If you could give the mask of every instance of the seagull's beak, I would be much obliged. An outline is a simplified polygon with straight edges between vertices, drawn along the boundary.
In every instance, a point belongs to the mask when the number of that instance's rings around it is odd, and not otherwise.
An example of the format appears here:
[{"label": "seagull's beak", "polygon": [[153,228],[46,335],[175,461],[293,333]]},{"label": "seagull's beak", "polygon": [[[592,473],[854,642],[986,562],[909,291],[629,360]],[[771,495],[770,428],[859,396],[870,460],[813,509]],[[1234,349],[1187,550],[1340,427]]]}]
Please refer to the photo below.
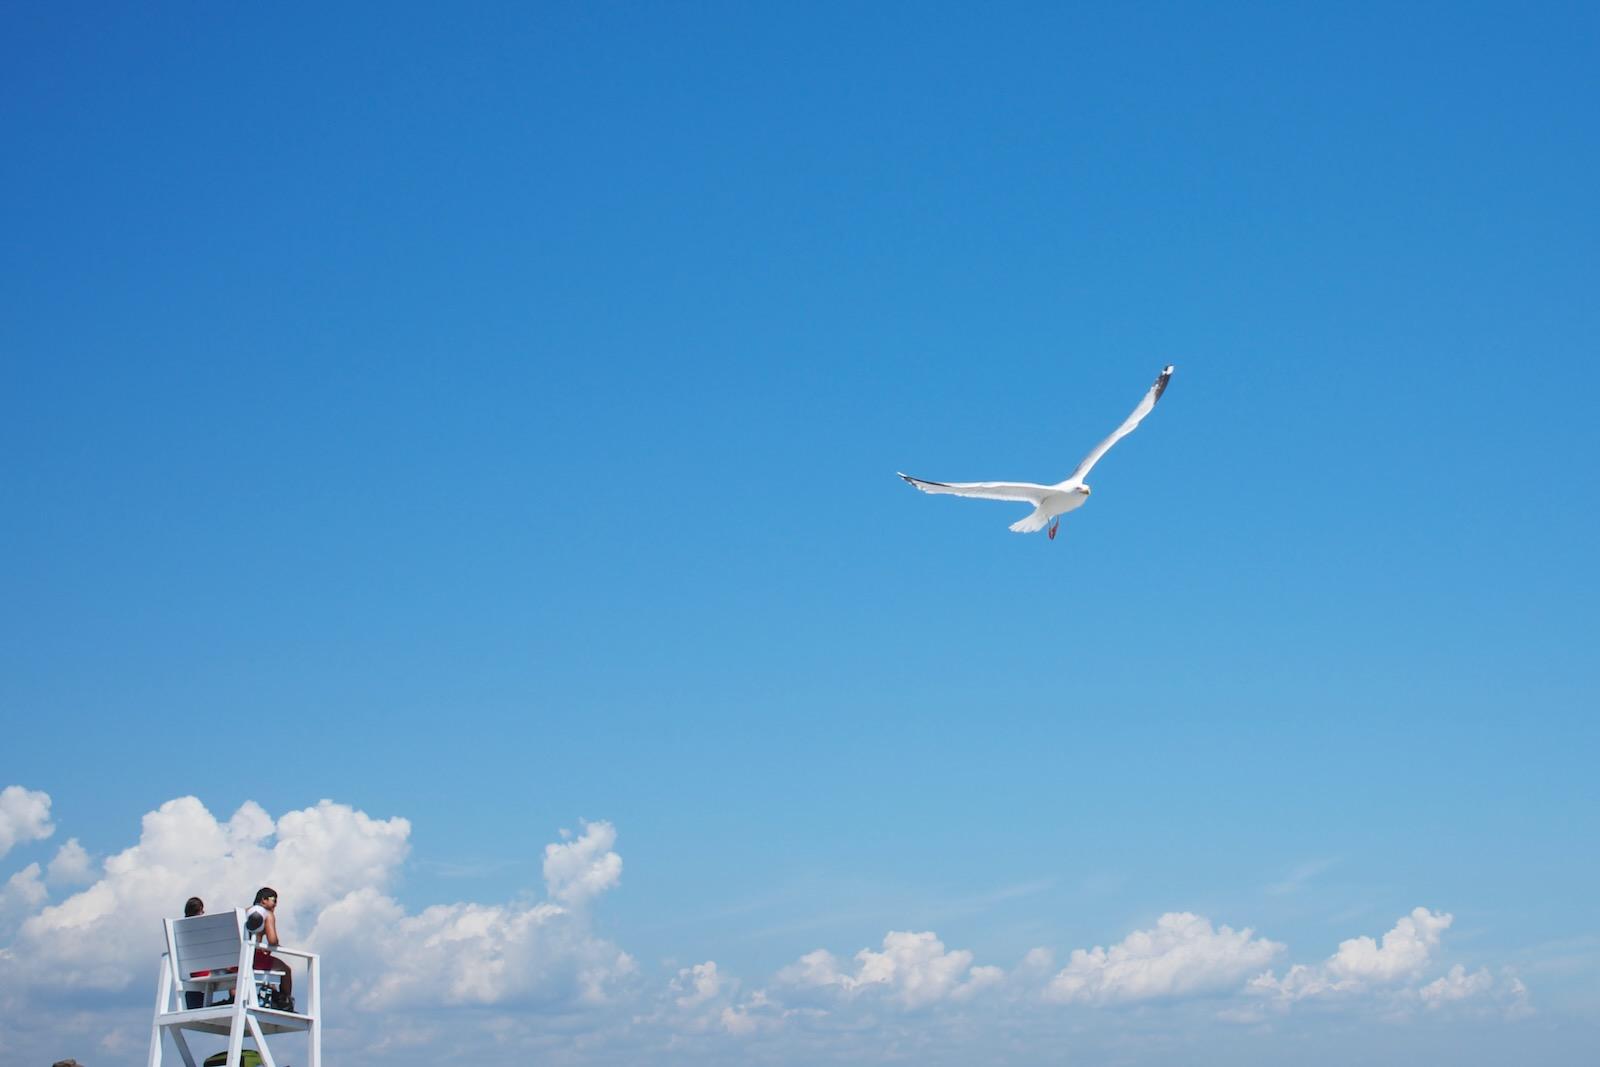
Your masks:
[{"label": "seagull's beak", "polygon": [[1082,492],[1086,496],[1090,495],[1092,489],[1086,485],[1081,487]]}]

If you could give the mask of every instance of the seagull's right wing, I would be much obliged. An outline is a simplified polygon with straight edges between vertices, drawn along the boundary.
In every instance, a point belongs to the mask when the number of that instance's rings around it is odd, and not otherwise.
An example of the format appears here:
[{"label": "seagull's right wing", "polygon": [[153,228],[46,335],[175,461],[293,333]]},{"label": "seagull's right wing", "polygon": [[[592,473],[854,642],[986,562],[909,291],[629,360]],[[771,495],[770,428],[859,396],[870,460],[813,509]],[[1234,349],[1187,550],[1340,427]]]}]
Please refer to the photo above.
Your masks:
[{"label": "seagull's right wing", "polygon": [[1055,491],[1052,487],[1031,483],[979,482],[971,483],[944,483],[920,479],[898,472],[900,477],[919,490],[931,494],[948,494],[975,498],[1033,503],[1036,507],[1045,496]]},{"label": "seagull's right wing", "polygon": [[1174,367],[1167,364],[1135,409],[1118,428],[1091,451],[1063,484],[1079,482],[1088,475],[1090,470],[1110,448],[1122,438],[1132,432],[1153,409],[1163,393],[1173,372]]}]

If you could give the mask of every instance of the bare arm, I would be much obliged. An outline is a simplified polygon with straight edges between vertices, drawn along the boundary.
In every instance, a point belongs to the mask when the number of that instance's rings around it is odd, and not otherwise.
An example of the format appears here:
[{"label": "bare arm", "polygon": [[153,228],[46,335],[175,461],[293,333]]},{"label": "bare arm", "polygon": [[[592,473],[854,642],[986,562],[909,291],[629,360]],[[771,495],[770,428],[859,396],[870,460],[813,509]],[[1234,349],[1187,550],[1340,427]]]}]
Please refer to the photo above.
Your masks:
[{"label": "bare arm", "polygon": [[263,932],[264,938],[267,944],[276,948],[280,943],[276,928],[275,915],[272,911],[266,911]]}]

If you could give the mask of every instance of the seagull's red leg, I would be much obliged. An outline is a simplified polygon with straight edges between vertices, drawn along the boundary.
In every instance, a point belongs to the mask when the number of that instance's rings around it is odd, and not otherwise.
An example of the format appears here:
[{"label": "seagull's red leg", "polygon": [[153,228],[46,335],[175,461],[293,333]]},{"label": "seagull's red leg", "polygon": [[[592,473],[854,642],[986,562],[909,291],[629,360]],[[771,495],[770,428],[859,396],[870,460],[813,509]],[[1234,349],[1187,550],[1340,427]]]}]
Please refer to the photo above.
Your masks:
[{"label": "seagull's red leg", "polygon": [[1048,532],[1048,537],[1051,541],[1055,539],[1059,525],[1060,519],[1058,517],[1049,529]]}]

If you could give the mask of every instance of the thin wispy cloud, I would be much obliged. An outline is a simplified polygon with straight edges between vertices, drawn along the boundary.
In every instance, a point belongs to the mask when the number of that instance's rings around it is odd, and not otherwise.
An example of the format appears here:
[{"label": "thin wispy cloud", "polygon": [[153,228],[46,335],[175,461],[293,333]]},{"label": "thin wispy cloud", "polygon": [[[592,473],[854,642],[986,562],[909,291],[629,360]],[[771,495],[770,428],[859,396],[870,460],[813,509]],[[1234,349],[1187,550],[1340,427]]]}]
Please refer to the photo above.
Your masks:
[{"label": "thin wispy cloud", "polygon": [[439,878],[464,880],[482,878],[503,873],[524,865],[526,861],[504,858],[465,862],[459,861],[441,861],[421,860],[416,863],[417,869]]},{"label": "thin wispy cloud", "polygon": [[1269,895],[1285,895],[1299,892],[1319,876],[1336,866],[1337,861],[1332,859],[1320,859],[1301,864],[1288,873],[1283,879],[1268,884],[1264,891]]}]

